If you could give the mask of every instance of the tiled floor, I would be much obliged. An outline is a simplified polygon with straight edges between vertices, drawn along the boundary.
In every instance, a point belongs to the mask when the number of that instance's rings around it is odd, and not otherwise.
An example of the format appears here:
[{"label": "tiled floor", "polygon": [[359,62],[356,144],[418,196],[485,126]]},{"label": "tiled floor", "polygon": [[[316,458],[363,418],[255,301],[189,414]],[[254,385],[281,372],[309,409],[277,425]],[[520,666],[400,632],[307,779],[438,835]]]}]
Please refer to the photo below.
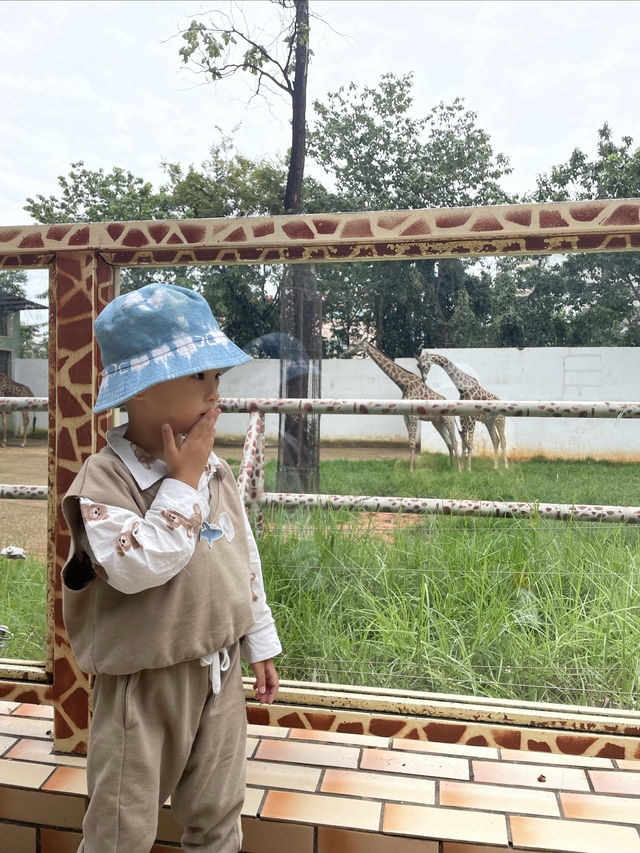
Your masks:
[{"label": "tiled floor", "polygon": [[[248,773],[243,820],[245,853],[484,853],[542,851],[549,853],[640,853],[640,761],[555,755],[304,730],[250,726],[247,743]],[[0,853],[76,853],[86,801],[85,761],[81,757],[52,755],[50,707],[0,702]],[[167,805],[162,811],[154,853],[179,850],[180,828]]]}]

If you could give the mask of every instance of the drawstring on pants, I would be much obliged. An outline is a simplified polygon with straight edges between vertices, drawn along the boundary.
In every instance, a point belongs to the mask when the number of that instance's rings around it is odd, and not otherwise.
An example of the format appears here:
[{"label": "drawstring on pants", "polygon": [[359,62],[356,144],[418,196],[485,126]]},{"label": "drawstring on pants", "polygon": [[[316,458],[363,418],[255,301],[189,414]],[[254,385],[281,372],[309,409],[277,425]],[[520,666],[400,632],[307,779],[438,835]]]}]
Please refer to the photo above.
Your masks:
[{"label": "drawstring on pants", "polygon": [[227,648],[224,647],[219,650],[201,658],[200,661],[201,666],[210,666],[210,677],[213,695],[218,695],[221,690],[221,674],[229,669],[230,665],[230,659]]}]

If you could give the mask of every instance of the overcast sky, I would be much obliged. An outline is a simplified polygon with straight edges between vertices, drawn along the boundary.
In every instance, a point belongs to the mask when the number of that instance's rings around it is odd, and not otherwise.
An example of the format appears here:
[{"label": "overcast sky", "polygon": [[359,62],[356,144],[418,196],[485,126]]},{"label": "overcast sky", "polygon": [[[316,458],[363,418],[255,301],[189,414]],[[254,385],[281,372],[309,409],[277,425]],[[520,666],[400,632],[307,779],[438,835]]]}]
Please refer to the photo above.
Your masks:
[{"label": "overcast sky", "polygon": [[[0,225],[27,224],[32,221],[23,209],[27,196],[56,194],[58,176],[67,174],[71,163],[81,159],[89,169],[123,167],[158,186],[163,181],[162,161],[200,166],[221,129],[229,133],[237,124],[236,147],[249,156],[281,154],[288,146],[288,103],[275,100],[270,111],[260,99],[246,106],[247,84],[240,80],[205,85],[181,64],[179,31],[208,9],[227,7],[225,0],[214,0],[209,4],[187,0],[146,0],[142,2],[0,0],[0,90],[3,102],[0,117]],[[414,73],[415,114],[426,114],[434,105],[461,97],[490,136],[495,149],[509,156],[514,173],[503,182],[505,189],[520,193],[534,188],[536,175],[567,159],[575,147],[594,153],[598,128],[607,120],[617,140],[628,134],[640,145],[640,108],[637,90],[640,73],[640,1],[590,0],[508,0],[441,2],[424,0],[311,0],[311,10],[328,23],[312,22],[311,44],[314,54],[309,74],[309,102],[350,82],[375,85],[383,72]],[[271,11],[265,0],[243,2],[247,18],[266,21]]]}]

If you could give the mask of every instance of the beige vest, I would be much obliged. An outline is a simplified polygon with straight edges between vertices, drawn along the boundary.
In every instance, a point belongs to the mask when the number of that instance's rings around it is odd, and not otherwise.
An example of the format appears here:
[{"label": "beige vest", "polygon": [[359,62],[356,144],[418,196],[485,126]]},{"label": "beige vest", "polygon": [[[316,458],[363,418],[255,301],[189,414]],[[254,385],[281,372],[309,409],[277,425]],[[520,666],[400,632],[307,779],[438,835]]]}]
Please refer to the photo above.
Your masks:
[{"label": "beige vest", "polygon": [[[210,523],[216,523],[222,511],[226,512],[235,534],[230,540],[224,535],[209,547],[206,540],[198,540],[191,560],[177,575],[163,585],[133,594],[125,594],[108,585],[103,568],[92,565],[87,554],[78,549],[78,534],[82,524],[78,497],[82,496],[96,503],[120,507],[143,516],[151,505],[161,481],[142,491],[127,467],[113,450],[107,447],[88,458],[63,499],[63,513],[71,532],[72,540],[69,557],[63,569],[63,615],[73,652],[81,669],[89,673],[123,674],[169,666],[182,661],[201,658],[223,647],[229,647],[244,635],[254,623],[251,597],[248,543],[245,530],[244,511],[232,472],[225,461],[210,480]],[[230,527],[227,519],[223,528],[229,533]]]}]

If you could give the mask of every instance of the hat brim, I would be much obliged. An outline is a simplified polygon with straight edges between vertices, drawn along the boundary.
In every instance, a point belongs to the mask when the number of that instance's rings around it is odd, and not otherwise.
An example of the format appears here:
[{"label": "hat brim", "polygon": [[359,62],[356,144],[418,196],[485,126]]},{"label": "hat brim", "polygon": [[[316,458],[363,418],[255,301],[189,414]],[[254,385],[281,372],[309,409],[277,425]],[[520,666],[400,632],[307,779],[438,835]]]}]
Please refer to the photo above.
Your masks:
[{"label": "hat brim", "polygon": [[206,338],[190,342],[174,349],[161,352],[157,356],[134,359],[124,365],[109,365],[103,372],[101,385],[93,412],[99,413],[121,405],[146,389],[170,380],[209,370],[219,370],[224,372],[253,359],[224,335],[224,339],[211,343]]}]

